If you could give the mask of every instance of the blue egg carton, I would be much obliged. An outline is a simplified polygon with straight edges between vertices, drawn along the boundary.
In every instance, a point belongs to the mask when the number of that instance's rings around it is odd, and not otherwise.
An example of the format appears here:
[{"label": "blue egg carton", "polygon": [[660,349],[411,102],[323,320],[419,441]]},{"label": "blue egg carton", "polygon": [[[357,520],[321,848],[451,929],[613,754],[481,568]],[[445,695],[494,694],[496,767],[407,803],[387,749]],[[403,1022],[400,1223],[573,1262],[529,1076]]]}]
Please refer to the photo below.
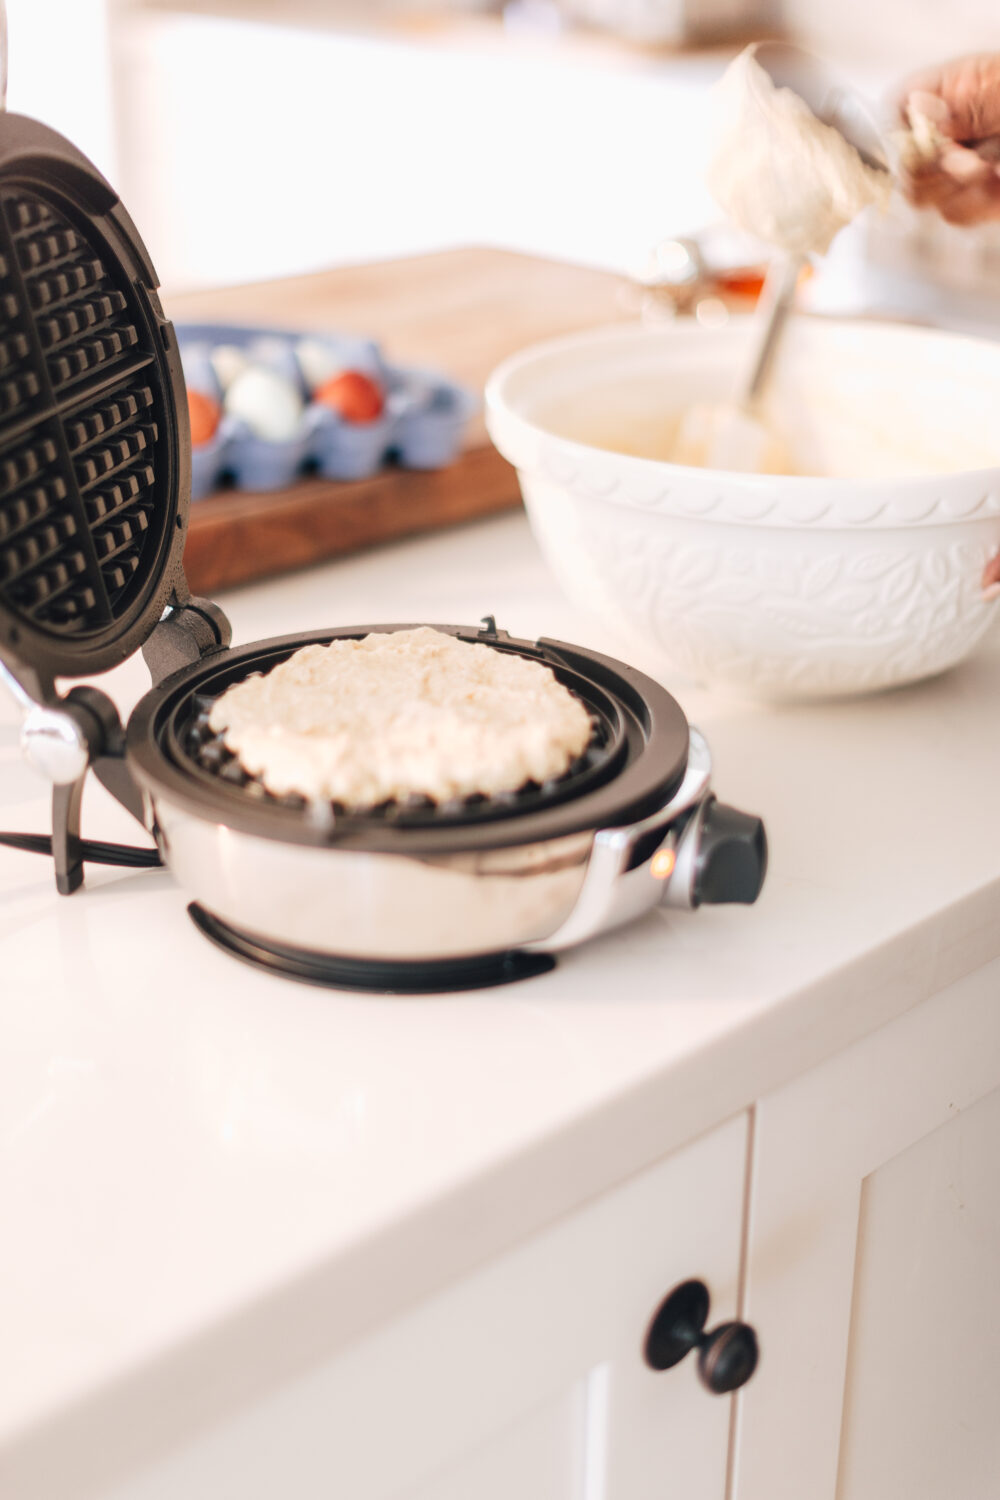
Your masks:
[{"label": "blue egg carton", "polygon": [[[221,344],[244,349],[252,362],[275,370],[294,385],[305,402],[300,430],[287,441],[269,441],[255,436],[245,421],[224,412],[218,428],[210,442],[192,447],[192,499],[199,500],[225,483],[256,492],[285,488],[303,473],[317,473],[336,481],[368,478],[390,461],[413,471],[447,467],[458,455],[466,425],[481,403],[475,394],[436,372],[389,364],[374,340],[342,335],[220,324],[176,324],[186,384],[223,404],[223,391],[211,359]],[[372,422],[349,422],[326,405],[313,401],[295,347],[305,339],[327,352],[335,366],[364,372],[379,384],[386,400],[382,415]]]}]

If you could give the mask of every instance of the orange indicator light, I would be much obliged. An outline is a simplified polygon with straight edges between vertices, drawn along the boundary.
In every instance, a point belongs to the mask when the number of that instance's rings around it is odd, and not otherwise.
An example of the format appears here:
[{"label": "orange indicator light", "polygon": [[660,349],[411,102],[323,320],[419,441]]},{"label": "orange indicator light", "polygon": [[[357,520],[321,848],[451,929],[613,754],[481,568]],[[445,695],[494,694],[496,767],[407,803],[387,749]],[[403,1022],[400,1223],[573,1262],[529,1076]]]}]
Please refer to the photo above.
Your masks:
[{"label": "orange indicator light", "polygon": [[673,848],[661,848],[654,855],[651,861],[650,868],[652,876],[658,880],[668,880],[673,873],[676,862],[676,854]]}]

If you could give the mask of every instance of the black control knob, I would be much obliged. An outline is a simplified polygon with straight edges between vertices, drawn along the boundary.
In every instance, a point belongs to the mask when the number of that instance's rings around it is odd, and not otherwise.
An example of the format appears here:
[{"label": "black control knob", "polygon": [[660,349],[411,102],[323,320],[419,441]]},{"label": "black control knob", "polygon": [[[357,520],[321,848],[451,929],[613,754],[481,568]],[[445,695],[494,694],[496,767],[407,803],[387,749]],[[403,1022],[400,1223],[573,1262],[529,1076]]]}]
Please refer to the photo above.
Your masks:
[{"label": "black control knob", "polygon": [[710,1302],[708,1289],[702,1281],[692,1280],[677,1286],[661,1304],[648,1330],[644,1348],[644,1358],[651,1368],[658,1371],[673,1367],[693,1349],[698,1349],[698,1372],[703,1384],[713,1393],[726,1394],[745,1384],[753,1374],[759,1361],[759,1348],[755,1332],[750,1325],[735,1321],[723,1323],[709,1332],[705,1331]]},{"label": "black control knob", "polygon": [[712,796],[707,803],[699,831],[692,895],[693,905],[732,903],[753,904],[762,890],[767,867],[767,839],[762,819],[720,803]]}]

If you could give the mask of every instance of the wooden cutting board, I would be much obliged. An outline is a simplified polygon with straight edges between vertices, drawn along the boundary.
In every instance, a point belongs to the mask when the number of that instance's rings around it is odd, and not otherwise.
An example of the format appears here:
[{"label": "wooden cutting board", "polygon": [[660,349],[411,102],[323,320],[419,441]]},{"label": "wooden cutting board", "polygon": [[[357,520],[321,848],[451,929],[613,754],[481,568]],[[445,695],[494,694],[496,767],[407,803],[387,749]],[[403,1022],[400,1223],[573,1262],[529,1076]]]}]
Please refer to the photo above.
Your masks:
[{"label": "wooden cutting board", "polygon": [[[163,296],[168,315],[176,321],[233,322],[308,330],[352,332],[377,338],[390,361],[436,368],[480,392],[490,371],[506,356],[539,339],[632,317],[628,284],[614,274],[497,250],[473,248],[340,269],[258,284]],[[465,449],[449,468],[428,473],[388,468],[367,481],[341,483],[310,476],[283,490],[258,495],[228,489],[194,503],[184,561],[192,591],[207,594],[411,533],[453,524],[521,503],[515,474],[489,443],[481,415],[470,422]]]}]

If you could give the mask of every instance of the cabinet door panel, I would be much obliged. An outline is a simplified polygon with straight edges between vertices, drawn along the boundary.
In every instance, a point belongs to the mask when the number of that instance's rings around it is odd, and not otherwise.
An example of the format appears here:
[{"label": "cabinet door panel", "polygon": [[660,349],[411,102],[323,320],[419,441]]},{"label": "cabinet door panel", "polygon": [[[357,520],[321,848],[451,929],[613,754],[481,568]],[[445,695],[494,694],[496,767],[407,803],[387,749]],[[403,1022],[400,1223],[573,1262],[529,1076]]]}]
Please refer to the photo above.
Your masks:
[{"label": "cabinet door panel", "polygon": [[877,1500],[896,1493],[910,1500],[994,1500],[1000,1488],[1000,1379],[996,1340],[1000,1329],[1000,1092],[999,1088],[867,1177],[863,1188],[841,1455],[838,1500]]},{"label": "cabinet door panel", "polygon": [[649,1322],[665,1294],[683,1280],[700,1276],[713,1294],[712,1322],[736,1316],[747,1148],[747,1119],[740,1115],[316,1369],[301,1376],[117,1489],[112,1500],[408,1500],[607,1500],[725,1500],[731,1399],[711,1395],[699,1385],[692,1357],[671,1371],[655,1374],[643,1364],[642,1351]]},{"label": "cabinet door panel", "polygon": [[1000,1263],[996,1235],[1000,1211],[1000,1012],[1000,963],[992,963],[759,1103],[755,1116],[745,1311],[765,1344],[760,1371],[738,1400],[733,1500],[994,1500],[1000,1464],[1000,1367],[990,1347],[1000,1324]]},{"label": "cabinet door panel", "polygon": [[545,1403],[509,1429],[480,1445],[471,1453],[449,1464],[415,1488],[408,1488],[397,1500],[577,1500],[581,1488],[586,1410],[586,1382],[579,1382],[573,1389],[551,1403]]}]

